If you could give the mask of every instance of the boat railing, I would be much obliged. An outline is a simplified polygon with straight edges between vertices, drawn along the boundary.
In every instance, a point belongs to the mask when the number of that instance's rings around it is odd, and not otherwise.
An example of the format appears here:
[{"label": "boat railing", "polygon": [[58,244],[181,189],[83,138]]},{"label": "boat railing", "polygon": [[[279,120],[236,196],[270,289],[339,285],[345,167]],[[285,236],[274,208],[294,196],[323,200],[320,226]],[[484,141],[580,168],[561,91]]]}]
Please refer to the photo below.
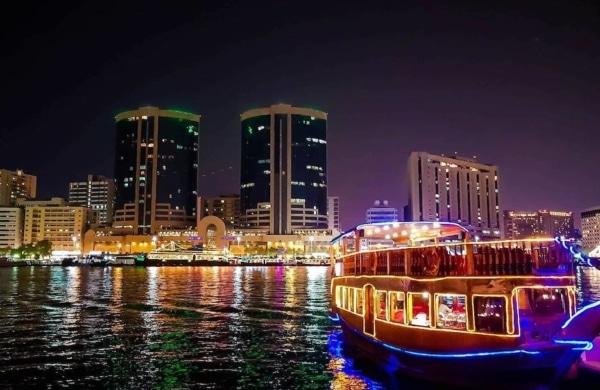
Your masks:
[{"label": "boat railing", "polygon": [[391,275],[425,277],[465,276],[536,275],[569,275],[573,273],[574,264],[568,251],[553,240],[520,240],[514,241],[444,243],[430,246],[418,247],[389,248],[348,254],[341,257],[343,275]]}]

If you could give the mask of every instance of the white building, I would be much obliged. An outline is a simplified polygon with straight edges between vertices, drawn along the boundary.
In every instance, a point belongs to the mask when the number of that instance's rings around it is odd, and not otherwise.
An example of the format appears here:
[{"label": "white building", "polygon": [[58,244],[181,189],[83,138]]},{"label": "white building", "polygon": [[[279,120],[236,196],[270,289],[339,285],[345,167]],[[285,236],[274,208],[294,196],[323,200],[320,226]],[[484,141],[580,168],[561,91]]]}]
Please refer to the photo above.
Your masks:
[{"label": "white building", "polygon": [[408,161],[409,196],[408,213],[409,219],[417,221],[445,221],[458,223],[468,228],[474,236],[487,239],[500,237],[502,223],[500,210],[498,166],[480,163],[472,159],[460,157],[450,157],[422,152],[411,152]]},{"label": "white building", "polygon": [[591,251],[600,246],[600,206],[596,207],[590,208],[581,212],[581,220],[582,246],[586,251]]},{"label": "white building", "polygon": [[341,231],[340,219],[339,196],[328,196],[328,211],[327,209],[328,217],[328,228],[331,230]]},{"label": "white building", "polygon": [[104,176],[88,175],[87,181],[69,183],[69,194],[68,201],[70,205],[86,207],[91,210],[91,219],[90,223],[94,225],[104,226],[108,226],[112,225],[115,190],[115,185],[113,180]]},{"label": "white building", "polygon": [[0,248],[11,248],[16,249],[22,245],[23,231],[23,210],[18,207],[0,207]]},{"label": "white building", "polygon": [[70,251],[79,251],[81,247],[81,243],[88,218],[88,210],[86,207],[74,206],[68,206],[64,199],[60,198],[53,198],[49,200],[25,201],[26,200],[18,201],[18,205],[25,208],[23,235],[23,244],[34,244],[43,240],[51,241],[53,250]]},{"label": "white building", "polygon": [[373,207],[367,209],[366,214],[366,223],[388,222],[392,222],[399,221],[399,216],[398,209],[390,206],[388,200],[376,200]]}]

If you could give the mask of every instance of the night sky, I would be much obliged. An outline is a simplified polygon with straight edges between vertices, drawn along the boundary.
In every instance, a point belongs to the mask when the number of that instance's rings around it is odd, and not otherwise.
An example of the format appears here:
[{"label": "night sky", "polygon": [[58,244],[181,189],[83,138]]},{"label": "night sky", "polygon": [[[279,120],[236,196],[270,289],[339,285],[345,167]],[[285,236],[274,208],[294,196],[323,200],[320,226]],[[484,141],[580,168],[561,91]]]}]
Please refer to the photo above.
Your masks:
[{"label": "night sky", "polygon": [[55,2],[31,5],[24,3],[0,15],[2,92],[0,132],[0,168],[23,169],[37,176],[41,197],[66,195],[68,181],[82,179],[89,173],[112,175],[115,113],[147,104],[188,110],[202,115],[200,146],[201,195],[239,192],[240,113],[247,109],[279,102],[318,108],[329,113],[328,142],[329,194],[340,196],[343,227],[360,222],[374,199],[388,199],[400,209],[406,202],[405,164],[410,150],[468,155],[500,166],[502,208],[556,208],[577,211],[600,203],[600,5],[597,1],[507,2],[412,2],[366,3],[290,1],[139,2],[100,2],[71,6]]}]

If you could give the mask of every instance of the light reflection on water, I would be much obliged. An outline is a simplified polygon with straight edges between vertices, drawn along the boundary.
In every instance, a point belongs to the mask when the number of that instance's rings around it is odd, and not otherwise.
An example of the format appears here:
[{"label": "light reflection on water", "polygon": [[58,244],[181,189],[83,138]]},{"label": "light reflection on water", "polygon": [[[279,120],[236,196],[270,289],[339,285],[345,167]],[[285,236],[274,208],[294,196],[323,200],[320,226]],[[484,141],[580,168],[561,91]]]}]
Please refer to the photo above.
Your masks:
[{"label": "light reflection on water", "polygon": [[[291,388],[376,389],[401,385],[356,359],[347,349],[339,327],[330,323],[327,315],[330,275],[327,267],[206,267],[124,268],[23,267],[19,268],[0,268],[0,387],[22,386],[26,387],[55,386],[143,388],[201,387],[218,388]],[[577,272],[580,301],[600,300],[600,271],[585,269]]]},{"label": "light reflection on water", "polygon": [[578,306],[580,307],[593,302],[600,300],[600,270],[590,267],[578,267],[576,275],[578,289],[577,290]]}]

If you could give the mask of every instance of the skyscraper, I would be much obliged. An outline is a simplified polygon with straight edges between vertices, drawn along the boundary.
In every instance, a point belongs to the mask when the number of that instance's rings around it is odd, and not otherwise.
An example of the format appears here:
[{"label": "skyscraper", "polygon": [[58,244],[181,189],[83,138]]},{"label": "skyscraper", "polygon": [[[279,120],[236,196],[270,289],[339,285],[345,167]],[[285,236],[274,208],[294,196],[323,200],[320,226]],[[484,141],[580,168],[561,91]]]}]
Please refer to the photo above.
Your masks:
[{"label": "skyscraper", "polygon": [[242,145],[241,152],[241,201],[242,227],[263,229],[271,234],[291,234],[295,231],[310,229],[327,229],[327,172],[326,157],[327,143],[326,138],[327,114],[321,111],[281,104],[250,110],[241,114]]},{"label": "skyscraper", "polygon": [[92,220],[89,222],[94,225],[104,226],[108,226],[112,223],[114,203],[115,189],[114,180],[102,176],[88,175],[87,181],[75,182],[69,183],[69,192],[68,201],[70,205],[86,207],[91,210],[91,214]]},{"label": "skyscraper", "polygon": [[18,198],[33,199],[36,197],[37,181],[37,177],[32,175],[26,174],[21,170],[12,171],[4,169],[0,169],[0,206],[14,206]]},{"label": "skyscraper", "polygon": [[506,238],[515,239],[535,237],[551,237],[560,236],[571,237],[574,232],[574,224],[572,211],[551,211],[547,210],[527,211],[504,210],[504,234]]},{"label": "skyscraper", "polygon": [[366,222],[369,223],[388,222],[392,222],[399,221],[399,214],[397,208],[391,207],[387,200],[376,200],[371,208],[367,209],[366,214]]},{"label": "skyscraper", "polygon": [[585,250],[590,251],[600,247],[600,206],[596,207],[589,208],[581,212],[582,242],[582,246]]},{"label": "skyscraper", "polygon": [[333,230],[341,231],[340,216],[340,211],[339,196],[328,196],[328,229]]},{"label": "skyscraper", "polygon": [[142,234],[154,233],[163,229],[181,229],[193,226],[195,222],[197,191],[198,142],[200,115],[173,110],[166,110],[149,106],[121,113],[116,116],[116,142],[115,181],[117,193],[115,205],[114,227]]},{"label": "skyscraper", "polygon": [[458,157],[450,157],[422,152],[411,152],[408,162],[409,193],[408,218],[417,221],[444,221],[455,222],[468,228],[477,238],[499,238],[501,234],[501,223],[498,170],[497,166],[477,162],[473,159]]}]

